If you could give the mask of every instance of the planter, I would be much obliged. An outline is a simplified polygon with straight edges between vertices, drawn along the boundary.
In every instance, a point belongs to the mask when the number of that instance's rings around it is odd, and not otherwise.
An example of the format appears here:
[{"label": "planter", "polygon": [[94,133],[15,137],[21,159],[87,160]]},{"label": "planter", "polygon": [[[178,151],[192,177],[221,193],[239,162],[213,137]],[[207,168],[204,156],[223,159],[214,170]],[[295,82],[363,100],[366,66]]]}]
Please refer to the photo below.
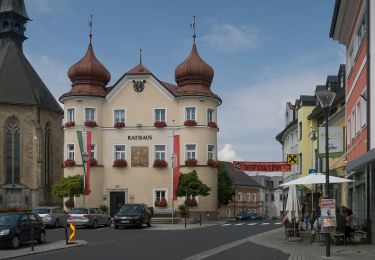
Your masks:
[{"label": "planter", "polygon": [[97,166],[97,160],[94,158],[90,158],[90,167],[94,167]]},{"label": "planter", "polygon": [[190,167],[192,167],[197,166],[197,162],[198,163],[196,159],[192,158],[194,159],[189,159],[185,161],[185,166]]},{"label": "planter", "polygon": [[194,120],[186,120],[184,123],[185,126],[194,127],[192,126],[197,126],[197,122]]},{"label": "planter", "polygon": [[70,209],[74,208],[74,199],[72,198],[68,198],[70,199],[66,200],[64,204],[66,205],[64,206]]},{"label": "planter", "polygon": [[156,168],[165,168],[169,165],[168,164],[165,160],[155,160],[153,164],[153,167]]},{"label": "planter", "polygon": [[159,207],[163,208],[167,207],[167,202],[165,198],[160,199],[162,200],[156,200],[154,204],[155,207]]},{"label": "planter", "polygon": [[114,124],[114,128],[120,129],[125,127],[125,123],[123,122],[117,122]]},{"label": "planter", "polygon": [[207,165],[210,167],[214,168],[218,168],[218,162],[214,160],[210,159],[207,161]]},{"label": "planter", "polygon": [[69,159],[68,159],[64,161],[64,166],[67,167],[72,167],[76,165],[75,160]]},{"label": "planter", "polygon": [[217,129],[218,131],[219,129],[216,122],[208,122],[208,127]]},{"label": "planter", "polygon": [[166,122],[164,121],[155,121],[154,123],[154,127],[161,128],[163,128],[167,126]]},{"label": "planter", "polygon": [[73,121],[69,121],[71,122],[66,122],[64,126],[65,128],[74,127],[75,126],[75,122]]},{"label": "planter", "polygon": [[90,127],[97,127],[97,123],[94,121],[86,121],[85,124],[85,126]]},{"label": "planter", "polygon": [[189,199],[185,200],[185,205],[189,207],[195,207],[197,206],[197,202],[195,198],[187,198]]},{"label": "planter", "polygon": [[127,167],[127,162],[126,160],[118,159],[120,160],[115,160],[113,164],[113,167],[118,168],[122,168]]}]

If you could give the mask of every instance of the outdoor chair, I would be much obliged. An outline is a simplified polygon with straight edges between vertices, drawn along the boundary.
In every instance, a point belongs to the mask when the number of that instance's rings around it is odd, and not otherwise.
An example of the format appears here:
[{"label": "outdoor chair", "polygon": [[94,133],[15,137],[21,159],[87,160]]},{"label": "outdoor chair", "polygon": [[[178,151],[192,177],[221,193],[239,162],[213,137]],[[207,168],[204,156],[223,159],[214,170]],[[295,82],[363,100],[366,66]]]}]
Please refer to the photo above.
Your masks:
[{"label": "outdoor chair", "polygon": [[336,228],[332,234],[331,232],[332,242],[338,245],[341,244],[345,245],[347,240],[345,228],[345,217],[339,214],[336,218],[337,224]]},{"label": "outdoor chair", "polygon": [[292,237],[298,237],[300,236],[298,226],[298,222],[297,224],[294,220],[293,223],[287,222],[289,223],[285,223],[285,230],[286,240],[287,240]]},{"label": "outdoor chair", "polygon": [[366,243],[367,239],[367,219],[365,219],[360,229],[354,231],[354,238],[357,237],[358,237],[357,241],[361,243]]}]

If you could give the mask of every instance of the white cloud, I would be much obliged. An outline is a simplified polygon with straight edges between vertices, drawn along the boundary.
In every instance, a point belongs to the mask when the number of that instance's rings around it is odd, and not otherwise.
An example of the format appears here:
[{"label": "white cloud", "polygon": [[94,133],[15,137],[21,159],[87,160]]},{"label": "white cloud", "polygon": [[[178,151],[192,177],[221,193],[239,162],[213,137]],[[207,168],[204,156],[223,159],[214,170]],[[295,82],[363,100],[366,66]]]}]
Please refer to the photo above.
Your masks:
[{"label": "white cloud", "polygon": [[218,153],[218,159],[221,161],[234,161],[239,160],[237,161],[242,161],[243,159],[238,157],[231,144],[225,144],[225,145]]},{"label": "white cloud", "polygon": [[61,8],[66,1],[67,0],[27,0],[25,4],[26,4],[27,8],[31,10],[31,12],[48,13],[52,13]]},{"label": "white cloud", "polygon": [[223,51],[239,51],[252,49],[256,47],[258,43],[259,39],[259,29],[255,26],[237,26],[227,23],[220,23],[222,24],[215,25],[211,33],[207,35],[201,37],[201,39],[211,45],[218,50]]}]

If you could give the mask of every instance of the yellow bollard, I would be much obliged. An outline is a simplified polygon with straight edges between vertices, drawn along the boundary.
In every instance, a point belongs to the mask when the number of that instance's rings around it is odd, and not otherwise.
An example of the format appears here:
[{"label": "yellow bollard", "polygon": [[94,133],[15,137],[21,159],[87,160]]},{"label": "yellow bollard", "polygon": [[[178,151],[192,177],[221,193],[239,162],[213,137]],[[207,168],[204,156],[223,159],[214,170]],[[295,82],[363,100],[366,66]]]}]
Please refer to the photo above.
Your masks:
[{"label": "yellow bollard", "polygon": [[76,227],[75,222],[70,222],[69,225],[69,243],[75,243],[75,238],[76,240],[75,233]]}]

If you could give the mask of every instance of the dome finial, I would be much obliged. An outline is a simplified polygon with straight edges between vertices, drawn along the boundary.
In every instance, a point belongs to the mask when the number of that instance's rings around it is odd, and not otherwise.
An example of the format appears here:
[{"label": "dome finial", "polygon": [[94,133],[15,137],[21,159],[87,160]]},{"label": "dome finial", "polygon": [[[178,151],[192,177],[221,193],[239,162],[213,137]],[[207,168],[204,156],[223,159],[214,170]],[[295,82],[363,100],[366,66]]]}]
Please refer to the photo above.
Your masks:
[{"label": "dome finial", "polygon": [[140,60],[140,64],[142,64],[142,48],[140,48],[139,53]]},{"label": "dome finial", "polygon": [[193,17],[193,22],[194,23],[190,24],[190,26],[193,30],[193,43],[195,44],[196,35],[195,28],[196,23],[195,20],[195,14]]},{"label": "dome finial", "polygon": [[92,41],[92,14],[90,15],[89,26],[89,42],[91,45]]}]

